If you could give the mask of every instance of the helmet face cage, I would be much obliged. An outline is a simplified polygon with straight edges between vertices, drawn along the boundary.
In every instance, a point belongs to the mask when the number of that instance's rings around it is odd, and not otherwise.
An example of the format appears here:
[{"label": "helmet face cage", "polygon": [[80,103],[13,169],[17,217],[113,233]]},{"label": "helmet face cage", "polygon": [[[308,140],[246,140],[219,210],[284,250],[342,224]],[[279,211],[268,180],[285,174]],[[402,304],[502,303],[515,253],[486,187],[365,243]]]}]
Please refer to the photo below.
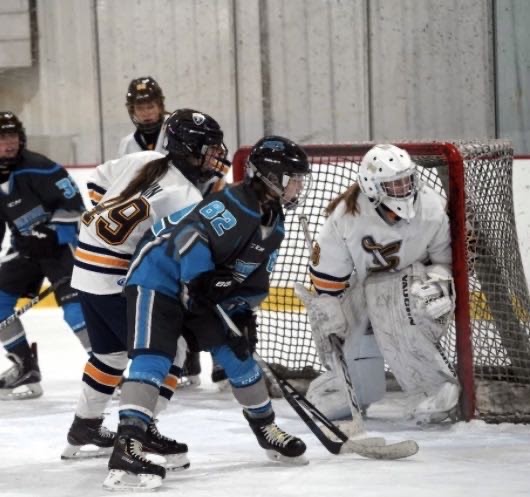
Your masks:
[{"label": "helmet face cage", "polygon": [[257,177],[280,201],[286,210],[293,209],[303,204],[310,190],[311,178],[310,165],[306,154],[301,147],[286,138],[275,136],[270,136],[262,139],[254,146],[249,156],[246,174],[247,178]]},{"label": "helmet face cage", "polygon": [[375,206],[383,204],[400,217],[410,221],[415,215],[415,199],[419,186],[419,182],[416,170],[416,164],[411,160],[409,155],[406,151],[392,145],[376,145],[363,157],[359,171],[359,184],[362,192],[375,202]]},{"label": "helmet face cage", "polygon": [[[226,159],[227,149],[223,141],[224,135],[218,123],[210,116],[201,112],[190,109],[180,109],[171,114],[166,123],[165,147],[170,155],[176,158],[185,158],[191,157],[199,160],[198,165],[201,171],[201,180],[204,181],[219,173],[228,162]],[[221,162],[219,166],[216,161]]]},{"label": "helmet face cage", "polygon": [[[149,133],[158,131],[163,123],[165,111],[164,102],[165,98],[161,89],[157,82],[152,77],[149,76],[133,79],[129,85],[126,100],[126,104],[130,118],[139,131]],[[139,121],[135,113],[135,104],[154,102],[160,106],[160,115],[156,122],[143,123]]]},{"label": "helmet face cage", "polygon": [[17,134],[19,139],[19,145],[18,152],[15,157],[0,157],[0,166],[10,166],[16,164],[20,155],[26,144],[26,137],[25,130],[21,122],[14,113],[6,111],[0,111],[0,135]]}]

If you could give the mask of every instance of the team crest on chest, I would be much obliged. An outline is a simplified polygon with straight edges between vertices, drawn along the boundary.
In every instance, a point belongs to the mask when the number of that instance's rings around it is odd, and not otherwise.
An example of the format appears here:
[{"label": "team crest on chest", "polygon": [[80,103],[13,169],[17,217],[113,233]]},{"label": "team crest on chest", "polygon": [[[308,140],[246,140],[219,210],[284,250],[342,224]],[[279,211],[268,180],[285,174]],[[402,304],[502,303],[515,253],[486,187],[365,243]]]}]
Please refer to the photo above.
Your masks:
[{"label": "team crest on chest", "polygon": [[396,255],[399,251],[402,243],[402,241],[396,241],[385,245],[377,243],[374,240],[372,236],[367,236],[362,239],[362,246],[365,251],[372,254],[374,266],[369,268],[368,271],[372,273],[391,271],[398,268],[400,261],[400,257]]},{"label": "team crest on chest", "polygon": [[311,262],[314,266],[318,266],[318,265],[320,261],[320,256],[321,250],[319,245],[318,242],[314,244],[311,254]]}]

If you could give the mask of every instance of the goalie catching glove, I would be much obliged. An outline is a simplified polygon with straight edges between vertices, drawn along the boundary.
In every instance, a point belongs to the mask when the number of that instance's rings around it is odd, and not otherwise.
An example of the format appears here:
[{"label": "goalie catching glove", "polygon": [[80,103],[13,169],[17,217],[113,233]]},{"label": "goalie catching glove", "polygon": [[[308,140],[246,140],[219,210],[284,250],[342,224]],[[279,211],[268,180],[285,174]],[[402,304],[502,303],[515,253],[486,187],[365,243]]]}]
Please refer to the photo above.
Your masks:
[{"label": "goalie catching glove", "polygon": [[446,269],[439,265],[425,267],[426,271],[425,277],[414,281],[411,286],[411,294],[417,298],[417,311],[422,313],[432,320],[437,320],[443,318],[454,310],[453,289],[453,278]]},{"label": "goalie catching glove", "polygon": [[419,323],[433,323],[442,326],[438,327],[427,326],[432,332],[436,330],[432,337],[434,342],[438,341],[444,333],[444,328],[448,323],[451,318],[455,308],[454,289],[453,279],[449,271],[446,267],[439,264],[422,267],[423,276],[416,277],[416,273],[417,265],[415,264],[413,270],[414,274],[410,292],[413,297],[414,307],[414,314]]}]

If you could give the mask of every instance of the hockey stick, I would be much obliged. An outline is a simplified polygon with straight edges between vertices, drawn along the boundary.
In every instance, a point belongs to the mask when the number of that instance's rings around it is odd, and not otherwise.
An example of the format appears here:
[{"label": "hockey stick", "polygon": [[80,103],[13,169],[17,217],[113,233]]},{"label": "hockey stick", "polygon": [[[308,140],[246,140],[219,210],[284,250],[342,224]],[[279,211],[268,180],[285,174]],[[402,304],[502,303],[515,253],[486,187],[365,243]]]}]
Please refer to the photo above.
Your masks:
[{"label": "hockey stick", "polygon": [[0,257],[0,265],[10,261],[11,260],[19,256],[19,253],[17,252],[11,252],[13,253],[8,253],[5,255]]},{"label": "hockey stick", "polygon": [[[281,376],[256,353],[253,355],[263,370],[269,373],[281,390],[286,400],[328,451],[335,455],[340,454],[355,453],[364,457],[376,459],[385,459],[389,460],[409,457],[418,452],[418,445],[413,441],[406,441],[388,445],[384,445],[384,439],[379,439],[380,445],[374,445],[374,439],[369,446],[364,440],[351,440],[334,424],[285,379]],[[216,305],[217,312],[233,333],[237,336],[242,336],[241,332],[230,318],[220,306]],[[336,436],[340,441],[333,440],[320,428],[313,418],[318,420]]]},{"label": "hockey stick", "polygon": [[67,282],[71,280],[69,276],[68,277],[64,277],[55,282],[55,284],[51,285],[34,297],[21,307],[12,314],[0,322],[0,330],[4,329],[17,319],[23,314],[29,310],[49,295],[55,291],[58,287]]},{"label": "hockey stick", "polygon": [[[330,342],[336,369],[342,383],[352,415],[352,422],[355,429],[358,434],[365,433],[362,418],[362,414],[355,390],[342,349],[342,343],[337,335],[332,335],[328,338]],[[306,215],[299,215],[299,220],[303,231],[306,245],[311,256],[313,248],[313,242],[311,234],[309,230],[308,221]]]}]

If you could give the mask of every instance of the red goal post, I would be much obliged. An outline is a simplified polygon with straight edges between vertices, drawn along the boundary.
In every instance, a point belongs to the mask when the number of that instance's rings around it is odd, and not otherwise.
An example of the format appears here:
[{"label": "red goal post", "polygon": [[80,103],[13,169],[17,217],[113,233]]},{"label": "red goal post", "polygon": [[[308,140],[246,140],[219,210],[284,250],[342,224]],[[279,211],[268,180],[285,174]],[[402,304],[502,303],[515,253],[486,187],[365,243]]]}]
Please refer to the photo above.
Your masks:
[{"label": "red goal post", "polygon": [[[530,327],[528,290],[518,246],[513,205],[512,182],[513,150],[510,142],[501,140],[485,140],[472,142],[439,142],[395,143],[408,151],[419,166],[420,178],[447,198],[451,227],[454,278],[457,297],[455,319],[448,334],[443,340],[441,349],[455,368],[462,388],[461,403],[461,417],[466,420],[476,417],[492,422],[511,421],[530,421]],[[260,352],[266,360],[283,367],[290,375],[312,377],[322,370],[312,343],[309,328],[303,308],[291,289],[295,280],[309,285],[303,235],[295,216],[287,214],[286,237],[271,281],[271,294],[260,310]],[[355,181],[361,157],[372,147],[373,143],[337,145],[303,145],[311,160],[314,180],[309,198],[299,212],[307,216],[314,237],[324,219],[323,209],[329,201]],[[243,147],[236,152],[233,161],[234,182],[242,180],[250,147]]]}]

